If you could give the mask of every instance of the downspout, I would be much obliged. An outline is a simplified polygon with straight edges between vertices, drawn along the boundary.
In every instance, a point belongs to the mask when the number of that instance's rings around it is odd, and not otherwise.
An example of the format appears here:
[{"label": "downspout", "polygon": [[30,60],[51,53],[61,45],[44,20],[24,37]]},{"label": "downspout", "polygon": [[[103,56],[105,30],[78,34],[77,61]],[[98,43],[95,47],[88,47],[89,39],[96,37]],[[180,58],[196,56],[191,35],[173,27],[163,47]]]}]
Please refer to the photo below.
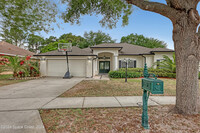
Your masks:
[{"label": "downspout", "polygon": [[140,54],[145,60],[145,65],[146,63],[146,57],[144,55]]}]

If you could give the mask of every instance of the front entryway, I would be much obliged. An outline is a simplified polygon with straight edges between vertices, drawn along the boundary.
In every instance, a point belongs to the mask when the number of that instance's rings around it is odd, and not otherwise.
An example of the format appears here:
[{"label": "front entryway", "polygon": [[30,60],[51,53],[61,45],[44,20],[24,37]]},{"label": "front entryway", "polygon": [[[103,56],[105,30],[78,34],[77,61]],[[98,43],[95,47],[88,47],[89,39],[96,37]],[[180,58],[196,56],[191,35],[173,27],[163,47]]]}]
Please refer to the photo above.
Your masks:
[{"label": "front entryway", "polygon": [[99,61],[99,73],[108,73],[110,70],[110,61]]}]

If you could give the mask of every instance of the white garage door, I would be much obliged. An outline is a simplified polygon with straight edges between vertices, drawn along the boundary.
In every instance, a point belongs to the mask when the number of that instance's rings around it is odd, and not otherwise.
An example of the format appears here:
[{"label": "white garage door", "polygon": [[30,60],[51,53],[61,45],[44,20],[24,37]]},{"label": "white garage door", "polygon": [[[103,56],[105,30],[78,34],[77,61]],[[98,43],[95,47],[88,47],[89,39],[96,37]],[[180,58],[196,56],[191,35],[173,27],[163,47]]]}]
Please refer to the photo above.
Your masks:
[{"label": "white garage door", "polygon": [[[48,67],[47,74],[48,72],[48,76],[56,76],[63,77],[67,70],[67,67],[66,60],[48,60],[47,67]],[[85,77],[86,73],[86,65],[85,60],[69,60],[69,67],[71,75],[74,76],[81,77]]]}]

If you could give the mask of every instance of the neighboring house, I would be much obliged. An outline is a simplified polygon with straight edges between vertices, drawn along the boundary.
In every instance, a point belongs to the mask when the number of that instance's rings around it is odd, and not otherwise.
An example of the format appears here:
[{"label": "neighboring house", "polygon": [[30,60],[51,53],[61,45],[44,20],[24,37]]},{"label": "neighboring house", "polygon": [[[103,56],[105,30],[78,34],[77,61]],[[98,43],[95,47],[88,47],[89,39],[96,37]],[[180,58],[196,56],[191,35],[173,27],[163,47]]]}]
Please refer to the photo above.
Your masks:
[{"label": "neighboring house", "polygon": [[8,56],[17,56],[15,55],[21,56],[23,57],[28,55],[29,56],[33,56],[35,53],[29,51],[22,48],[16,46],[12,44],[8,43],[4,41],[0,41],[0,54],[2,54]]},{"label": "neighboring house", "polygon": [[[130,59],[130,63],[129,61],[128,66],[130,68],[141,68],[143,67],[145,62],[145,58],[143,57],[146,57],[146,62],[148,66],[148,67],[152,67],[153,63],[159,61],[163,60],[163,55],[168,55],[171,59],[174,51],[174,50],[169,49],[165,48],[155,48],[153,49],[139,46],[125,43],[105,43],[107,44],[102,44],[93,46],[89,48],[81,49],[75,46],[72,47],[72,52],[68,52],[69,62],[69,66],[70,72],[72,76],[83,77],[91,77],[95,75],[97,75],[101,73],[107,73],[111,70],[119,70],[117,69],[126,67],[124,60],[125,58]],[[41,59],[40,65],[41,75],[44,76],[64,76],[64,75],[67,70],[67,66],[65,52],[58,52],[58,50],[57,50],[49,52],[38,54],[39,55],[34,55]]]}]

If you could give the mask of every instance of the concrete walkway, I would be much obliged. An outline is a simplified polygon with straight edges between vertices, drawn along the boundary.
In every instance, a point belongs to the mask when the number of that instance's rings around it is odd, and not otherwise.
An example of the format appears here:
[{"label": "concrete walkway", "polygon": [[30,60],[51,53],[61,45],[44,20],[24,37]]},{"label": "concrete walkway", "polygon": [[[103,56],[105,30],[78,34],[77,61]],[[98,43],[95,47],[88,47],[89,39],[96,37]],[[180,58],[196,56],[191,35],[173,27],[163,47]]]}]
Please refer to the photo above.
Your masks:
[{"label": "concrete walkway", "polygon": [[45,78],[43,79],[32,80],[25,82],[23,82],[11,85],[0,87],[0,133],[46,133],[41,119],[39,113],[38,109],[40,109],[45,105],[47,104],[66,91],[72,87],[76,84],[83,80],[83,78],[61,79],[63,78]]},{"label": "concrete walkway", "polygon": [[[53,100],[47,104],[42,107],[42,109],[50,109],[69,108],[89,108],[108,107],[135,107],[142,106],[142,96],[117,96],[115,97],[81,97],[63,98],[57,98]],[[150,96],[148,103],[149,106],[164,105],[166,105],[175,104],[175,100],[176,100],[174,96]]]},{"label": "concrete walkway", "polygon": [[92,79],[88,79],[91,80],[110,80],[109,76],[107,75],[109,74],[102,74],[94,76]]}]

